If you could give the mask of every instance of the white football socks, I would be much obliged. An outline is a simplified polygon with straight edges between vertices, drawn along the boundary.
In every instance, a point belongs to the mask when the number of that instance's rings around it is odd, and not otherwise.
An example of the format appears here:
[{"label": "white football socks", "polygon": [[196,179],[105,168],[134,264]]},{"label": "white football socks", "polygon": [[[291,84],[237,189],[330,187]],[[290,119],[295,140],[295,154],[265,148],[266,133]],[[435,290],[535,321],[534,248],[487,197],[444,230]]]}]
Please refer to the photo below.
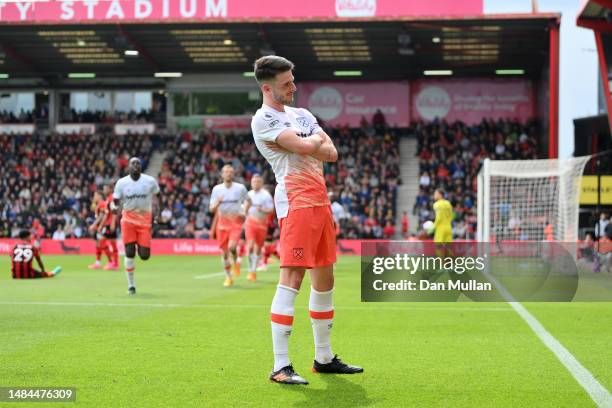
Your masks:
[{"label": "white football socks", "polygon": [[135,280],[134,276],[135,264],[135,259],[133,258],[128,258],[126,255],[124,264],[128,283],[128,287],[135,287]]},{"label": "white football socks", "polygon": [[255,272],[256,270],[259,258],[257,254],[255,253],[253,253],[249,255],[249,271],[251,272]]},{"label": "white football socks", "polygon": [[229,258],[227,259],[226,259],[222,257],[222,261],[224,266],[224,270],[228,278],[231,278],[231,266],[232,264]]},{"label": "white football socks", "polygon": [[288,342],[292,329],[294,314],[294,305],[298,290],[279,284],[272,302],[271,309],[271,323],[274,358],[274,366],[273,371],[277,371],[290,364],[288,353]]},{"label": "white football socks", "polygon": [[331,362],[333,355],[331,348],[330,337],[334,313],[332,298],[333,293],[333,289],[323,292],[319,292],[311,287],[309,303],[309,307],[314,339],[315,351],[315,358],[318,363],[325,364]]}]

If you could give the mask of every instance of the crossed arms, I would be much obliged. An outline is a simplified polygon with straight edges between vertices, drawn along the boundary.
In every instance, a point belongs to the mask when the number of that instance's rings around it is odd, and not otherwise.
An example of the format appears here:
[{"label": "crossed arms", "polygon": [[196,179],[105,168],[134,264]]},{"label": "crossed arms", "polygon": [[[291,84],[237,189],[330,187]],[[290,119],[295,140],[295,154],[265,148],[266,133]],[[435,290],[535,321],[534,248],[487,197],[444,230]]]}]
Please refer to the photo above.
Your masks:
[{"label": "crossed arms", "polygon": [[323,162],[336,162],[338,157],[337,151],[330,137],[323,130],[311,136],[304,138],[298,136],[296,132],[290,129],[286,129],[278,135],[275,142],[265,142],[270,149],[277,151],[285,150],[294,153],[309,155]]}]

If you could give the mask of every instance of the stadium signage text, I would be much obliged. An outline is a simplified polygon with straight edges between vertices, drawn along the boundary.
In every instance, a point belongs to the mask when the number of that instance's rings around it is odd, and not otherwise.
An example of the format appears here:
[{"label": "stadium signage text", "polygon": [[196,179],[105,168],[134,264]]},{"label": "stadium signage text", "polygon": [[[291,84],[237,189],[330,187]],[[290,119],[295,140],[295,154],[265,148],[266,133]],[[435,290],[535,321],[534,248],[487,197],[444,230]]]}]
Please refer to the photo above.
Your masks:
[{"label": "stadium signage text", "polygon": [[597,176],[591,176],[583,176],[581,181],[580,204],[590,205],[594,205],[598,203],[598,198],[600,204],[608,205],[612,204],[612,176],[606,175],[600,177],[599,184],[600,191],[598,197],[598,183]]},{"label": "stadium signage text", "polygon": [[533,117],[535,113],[534,88],[530,81],[521,79],[504,79],[488,80],[484,79],[464,80],[447,79],[449,80],[419,80],[411,82],[411,118],[428,120],[441,119],[448,121],[460,120],[467,123],[477,123],[484,117],[496,119],[503,118],[509,118],[518,119],[524,122]]},{"label": "stadium signage text", "polygon": [[483,0],[439,0],[427,2],[416,0],[312,0],[305,2],[298,0],[104,0],[49,0],[9,1],[0,1],[0,23],[76,23],[91,22],[104,23],[120,21],[124,23],[199,21],[215,19],[248,20],[264,21],[278,19],[330,19],[419,16],[455,16],[480,15],[483,11]]},{"label": "stadium signage text", "polygon": [[342,125],[359,126],[363,115],[369,122],[375,113],[379,110],[385,115],[387,122],[399,126],[409,126],[409,82],[366,82],[357,84],[351,83],[334,82],[330,83],[304,82],[298,85],[297,106],[307,106],[311,112],[328,124],[333,125]]},{"label": "stadium signage text", "polygon": [[93,21],[140,20],[163,19],[226,18],[228,13],[228,0],[86,0],[78,0],[76,1],[55,1],[45,2],[35,1],[13,2],[0,2],[0,21],[54,21],[63,22],[88,20]]}]

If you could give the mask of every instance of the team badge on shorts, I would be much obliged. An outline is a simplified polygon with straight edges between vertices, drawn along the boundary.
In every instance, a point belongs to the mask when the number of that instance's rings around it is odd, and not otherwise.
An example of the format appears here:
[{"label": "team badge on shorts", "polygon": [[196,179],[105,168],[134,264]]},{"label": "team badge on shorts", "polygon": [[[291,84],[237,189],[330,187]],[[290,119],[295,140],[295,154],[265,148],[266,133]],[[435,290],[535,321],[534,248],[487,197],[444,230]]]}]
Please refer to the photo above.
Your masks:
[{"label": "team badge on shorts", "polygon": [[294,259],[298,260],[302,260],[304,256],[304,252],[303,248],[293,248],[293,255]]}]

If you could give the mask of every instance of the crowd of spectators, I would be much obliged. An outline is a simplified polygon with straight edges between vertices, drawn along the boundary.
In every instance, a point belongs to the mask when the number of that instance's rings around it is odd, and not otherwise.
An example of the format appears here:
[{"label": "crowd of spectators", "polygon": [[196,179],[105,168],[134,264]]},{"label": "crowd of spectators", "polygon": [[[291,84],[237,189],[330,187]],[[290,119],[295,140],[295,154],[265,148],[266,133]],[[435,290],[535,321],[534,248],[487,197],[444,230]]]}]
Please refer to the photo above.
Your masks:
[{"label": "crowd of spectators", "polygon": [[[261,174],[268,189],[273,195],[275,180],[271,168],[257,150],[250,133],[221,135],[206,131],[192,133],[184,131],[168,146],[169,154],[162,167],[159,177],[162,205],[162,221],[158,235],[168,237],[210,237],[211,216],[208,212],[210,193],[214,185],[220,182],[220,170],[225,163],[231,163],[235,170],[235,181],[243,183],[249,188],[250,178],[255,173]],[[338,163],[324,165],[325,177],[331,199],[334,203],[334,215],[340,226],[339,238],[383,238],[385,227],[395,225],[397,188],[399,181],[399,151],[397,134],[382,124],[377,126],[368,124],[364,119],[360,128],[330,127],[325,128],[334,141],[339,153]]]},{"label": "crowd of spectators", "polygon": [[17,115],[12,111],[8,111],[4,110],[0,112],[0,124],[29,124],[34,123],[36,119],[42,119],[46,117],[47,113],[46,109],[42,109],[35,111],[21,109]]},{"label": "crowd of spectators", "polygon": [[536,159],[542,157],[538,142],[541,130],[537,122],[532,120],[522,124],[514,120],[492,120],[484,119],[479,124],[467,125],[458,121],[451,123],[440,121],[412,123],[411,131],[417,138],[420,173],[419,184],[419,191],[413,211],[418,217],[420,226],[425,220],[434,220],[432,193],[435,188],[441,188],[446,192],[448,200],[452,203],[455,215],[453,223],[453,234],[455,238],[475,239],[477,220],[476,208],[477,186],[477,176],[481,165],[485,158],[501,160],[526,159]]},{"label": "crowd of spectators", "polygon": [[203,130],[195,132],[183,131],[167,146],[169,154],[163,163],[158,180],[161,192],[162,223],[157,235],[167,237],[191,237],[206,238],[210,236],[211,215],[208,210],[212,188],[221,181],[220,172],[224,164],[232,164],[235,171],[235,181],[245,184],[248,189],[251,176],[255,173],[261,173],[268,188],[274,184],[274,176],[271,169],[257,150],[250,133],[229,134],[223,135]]},{"label": "crowd of spectators", "polygon": [[120,123],[136,124],[137,123],[152,123],[156,118],[159,113],[151,109],[147,110],[122,112],[123,111],[114,111],[116,112],[97,110],[93,111],[89,110],[78,111],[65,107],[60,114],[60,122],[65,123],[85,123],[108,124],[108,125]]},{"label": "crowd of spectators", "polygon": [[134,154],[141,157],[145,169],[154,147],[165,141],[164,136],[119,136],[107,134],[83,135],[46,135],[39,133],[32,136],[0,136],[0,208],[0,236],[15,237],[22,227],[32,226],[38,237],[82,237],[87,235],[87,226],[94,220],[91,202],[93,193],[105,184],[113,184],[120,177],[125,175],[129,157]]},{"label": "crowd of spectators", "polygon": [[[236,181],[249,185],[253,173],[261,173],[268,188],[273,194],[274,176],[270,167],[256,149],[250,133],[220,134],[207,130],[183,131],[175,135],[123,136],[101,133],[93,135],[68,135],[0,136],[0,197],[0,236],[14,236],[23,225],[38,225],[43,237],[81,237],[87,235],[87,226],[92,220],[91,200],[94,192],[104,184],[113,184],[121,176],[125,175],[129,156],[141,156],[145,170],[151,155],[156,148],[168,152],[158,177],[161,191],[161,223],[155,231],[157,237],[191,237],[206,238],[210,236],[211,216],[208,210],[211,188],[220,181],[220,168],[229,162],[235,167]],[[476,225],[476,177],[484,157],[499,159],[539,158],[538,134],[539,128],[535,121],[524,124],[512,121],[483,120],[480,124],[469,126],[459,122],[419,122],[404,130],[389,128],[380,114],[370,122],[364,118],[359,129],[343,126],[325,127],[339,150],[339,162],[325,165],[325,177],[335,218],[339,225],[339,238],[393,238],[397,219],[397,190],[400,183],[399,138],[411,133],[417,136],[420,172],[420,189],[414,209],[419,218],[419,224],[434,217],[431,196],[434,188],[441,187],[446,191],[455,211],[453,230],[456,238],[473,238]]]},{"label": "crowd of spectators", "polygon": [[334,215],[340,226],[340,238],[366,238],[370,239],[389,238],[395,234],[394,226],[397,218],[397,194],[398,186],[401,182],[400,171],[399,139],[401,131],[397,129],[391,129],[384,125],[384,117],[378,122],[368,123],[363,117],[360,128],[338,127],[327,129],[336,145],[339,155],[338,163],[326,169],[326,180],[332,196]]}]

